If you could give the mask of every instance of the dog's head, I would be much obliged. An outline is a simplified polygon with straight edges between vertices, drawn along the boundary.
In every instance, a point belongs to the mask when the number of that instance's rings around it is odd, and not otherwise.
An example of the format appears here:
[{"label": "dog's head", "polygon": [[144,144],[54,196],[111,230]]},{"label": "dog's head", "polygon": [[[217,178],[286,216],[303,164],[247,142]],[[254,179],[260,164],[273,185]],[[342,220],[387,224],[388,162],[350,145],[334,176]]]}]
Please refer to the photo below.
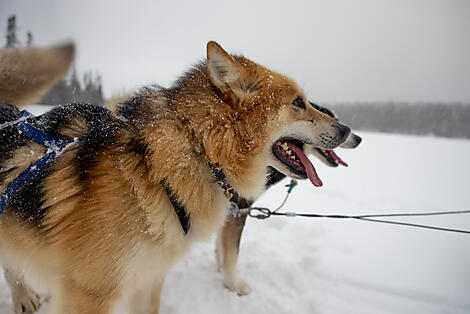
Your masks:
[{"label": "dog's head", "polygon": [[[316,147],[310,146],[306,146],[305,151],[315,156],[320,160],[326,165],[332,167],[337,167],[338,165],[349,166],[332,150],[324,149]],[[352,149],[357,147],[361,142],[362,138],[356,134],[351,131],[346,140],[339,147],[344,148]],[[318,105],[312,102],[310,103],[313,107],[335,119],[337,119],[336,115],[332,111],[327,108]]]},{"label": "dog's head", "polygon": [[[249,163],[248,167],[254,172],[258,169],[266,169],[270,165],[285,175],[296,178],[309,178],[316,187],[322,184],[313,166],[306,156],[304,150],[305,145],[327,150],[330,150],[342,144],[349,137],[350,129],[346,126],[342,125],[334,118],[310,104],[301,88],[291,79],[255,63],[242,56],[232,56],[225,52],[216,42],[209,42],[207,46],[207,70],[210,81],[218,89],[218,96],[222,102],[229,105],[231,109],[228,119],[237,127],[229,133],[235,133],[242,140],[238,144],[244,148],[245,153],[242,162]],[[238,190],[243,189],[239,186],[234,187]],[[232,143],[224,142],[226,146]],[[245,174],[247,171],[238,171]],[[227,147],[222,148],[227,151]]]}]

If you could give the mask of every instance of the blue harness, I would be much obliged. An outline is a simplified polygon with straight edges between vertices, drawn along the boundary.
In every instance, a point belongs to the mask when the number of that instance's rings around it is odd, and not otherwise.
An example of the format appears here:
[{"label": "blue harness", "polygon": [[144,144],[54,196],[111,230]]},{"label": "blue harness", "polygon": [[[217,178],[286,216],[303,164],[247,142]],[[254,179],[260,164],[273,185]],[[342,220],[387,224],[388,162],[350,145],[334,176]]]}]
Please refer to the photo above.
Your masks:
[{"label": "blue harness", "polygon": [[[61,153],[64,148],[77,141],[70,141],[64,140],[43,132],[32,125],[26,120],[34,116],[25,110],[22,110],[23,117],[15,121],[7,122],[4,126],[10,126],[18,123],[17,127],[18,131],[37,143],[43,145],[48,149],[45,155],[30,166],[11,182],[3,193],[0,199],[0,217],[2,216],[9,200],[30,180],[40,173],[43,169]],[[191,225],[190,217],[185,208],[174,196],[169,186],[162,180],[162,186],[164,187],[177,215],[185,235],[188,233]],[[222,180],[218,177],[222,174],[221,169],[214,172],[215,179]],[[212,166],[211,169],[215,171]]]},{"label": "blue harness", "polygon": [[48,150],[44,156],[31,165],[14,180],[11,182],[3,193],[0,199],[0,216],[2,216],[9,200],[21,187],[38,174],[52,161],[60,154],[65,147],[74,142],[61,139],[45,133],[27,122],[27,118],[33,117],[33,115],[25,110],[23,110],[23,120],[17,124],[18,131],[37,143],[45,146]]}]

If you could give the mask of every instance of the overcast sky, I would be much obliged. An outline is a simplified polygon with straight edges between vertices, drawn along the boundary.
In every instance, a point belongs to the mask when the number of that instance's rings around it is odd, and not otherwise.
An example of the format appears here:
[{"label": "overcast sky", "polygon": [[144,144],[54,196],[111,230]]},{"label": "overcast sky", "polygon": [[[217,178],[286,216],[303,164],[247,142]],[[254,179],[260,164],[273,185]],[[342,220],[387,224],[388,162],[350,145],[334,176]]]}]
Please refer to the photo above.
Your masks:
[{"label": "overcast sky", "polygon": [[78,71],[92,70],[102,74],[105,94],[109,96],[124,89],[134,89],[150,83],[169,85],[179,74],[205,55],[205,45],[208,40],[216,40],[230,52],[241,53],[255,61],[294,78],[305,90],[311,99],[320,102],[383,101],[421,101],[470,102],[470,0],[343,0],[307,1],[293,0],[273,1],[269,0],[209,1],[125,1],[113,0],[103,1],[87,0],[75,1],[53,0],[30,1],[22,0],[0,0],[0,44],[4,44],[7,16],[16,13],[21,39],[25,39],[27,30],[33,30],[36,45],[47,45],[70,39],[78,45],[77,65]]}]

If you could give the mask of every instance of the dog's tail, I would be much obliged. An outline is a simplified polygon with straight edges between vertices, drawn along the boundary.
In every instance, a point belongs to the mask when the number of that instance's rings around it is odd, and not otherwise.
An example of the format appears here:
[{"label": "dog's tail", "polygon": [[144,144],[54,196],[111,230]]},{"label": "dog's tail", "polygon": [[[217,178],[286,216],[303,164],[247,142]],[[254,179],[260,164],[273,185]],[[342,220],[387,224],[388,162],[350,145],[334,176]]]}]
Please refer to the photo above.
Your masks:
[{"label": "dog's tail", "polygon": [[28,104],[38,102],[41,98],[67,71],[74,58],[75,46],[71,43],[67,43],[59,46],[48,48],[8,48],[0,49],[0,103],[6,103],[13,104],[21,108]]}]

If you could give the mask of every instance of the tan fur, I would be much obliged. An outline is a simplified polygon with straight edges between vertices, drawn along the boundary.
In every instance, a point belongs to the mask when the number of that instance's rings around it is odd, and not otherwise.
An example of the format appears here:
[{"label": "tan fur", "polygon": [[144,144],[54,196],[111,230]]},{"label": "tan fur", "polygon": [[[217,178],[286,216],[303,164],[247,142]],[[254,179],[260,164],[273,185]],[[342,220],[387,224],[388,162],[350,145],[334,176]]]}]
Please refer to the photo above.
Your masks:
[{"label": "tan fur", "polygon": [[110,110],[114,112],[115,112],[117,108],[130,98],[130,95],[123,90],[124,91],[122,91],[118,93],[114,93],[110,99],[106,102],[105,107]]},{"label": "tan fur", "polygon": [[32,103],[37,103],[41,98],[67,71],[74,57],[74,44],[66,44],[50,48],[8,48],[0,49],[0,103],[7,103],[17,105],[19,108]]},{"label": "tan fur", "polygon": [[28,146],[21,147],[15,151],[12,158],[6,161],[4,165],[2,165],[1,169],[14,169],[6,175],[3,182],[0,181],[0,191],[4,191],[7,187],[10,182],[11,182],[23,172],[30,164],[34,162],[46,152],[46,148],[34,142],[30,142]]},{"label": "tan fur", "polygon": [[[49,314],[110,313],[119,299],[126,295],[132,296],[131,306],[134,314],[157,313],[161,288],[167,271],[176,260],[183,255],[194,241],[207,238],[223,224],[229,203],[222,190],[214,180],[208,167],[208,161],[220,163],[228,180],[240,195],[246,198],[258,196],[263,189],[266,178],[266,169],[273,161],[271,146],[278,137],[295,132],[323,146],[334,145],[330,143],[320,144],[320,135],[327,134],[340,144],[341,140],[337,135],[338,124],[335,120],[309,107],[303,112],[292,110],[291,103],[297,96],[307,99],[296,83],[282,75],[271,71],[243,57],[230,57],[215,41],[207,44],[208,65],[183,78],[174,89],[147,91],[139,97],[138,118],[120,117],[111,122],[117,126],[114,143],[97,149],[93,164],[86,165],[86,179],[80,176],[83,171],[76,168],[79,148],[87,143],[79,141],[69,146],[52,165],[51,173],[42,181],[43,204],[41,208],[46,214],[40,226],[33,226],[7,208],[0,225],[0,248],[2,263],[14,272],[21,273],[34,285],[36,281],[44,281],[52,297]],[[185,235],[162,183],[169,185],[180,203],[184,205],[191,218],[190,232]],[[77,114],[61,130],[62,136],[71,140],[87,134],[89,127],[84,119]],[[22,159],[30,148],[37,149],[35,144],[30,143],[18,150],[6,164],[20,171],[31,162]],[[129,148],[137,139],[147,145],[144,154]],[[13,176],[2,183],[3,188],[12,180]],[[206,155],[199,153],[204,146]]]}]

